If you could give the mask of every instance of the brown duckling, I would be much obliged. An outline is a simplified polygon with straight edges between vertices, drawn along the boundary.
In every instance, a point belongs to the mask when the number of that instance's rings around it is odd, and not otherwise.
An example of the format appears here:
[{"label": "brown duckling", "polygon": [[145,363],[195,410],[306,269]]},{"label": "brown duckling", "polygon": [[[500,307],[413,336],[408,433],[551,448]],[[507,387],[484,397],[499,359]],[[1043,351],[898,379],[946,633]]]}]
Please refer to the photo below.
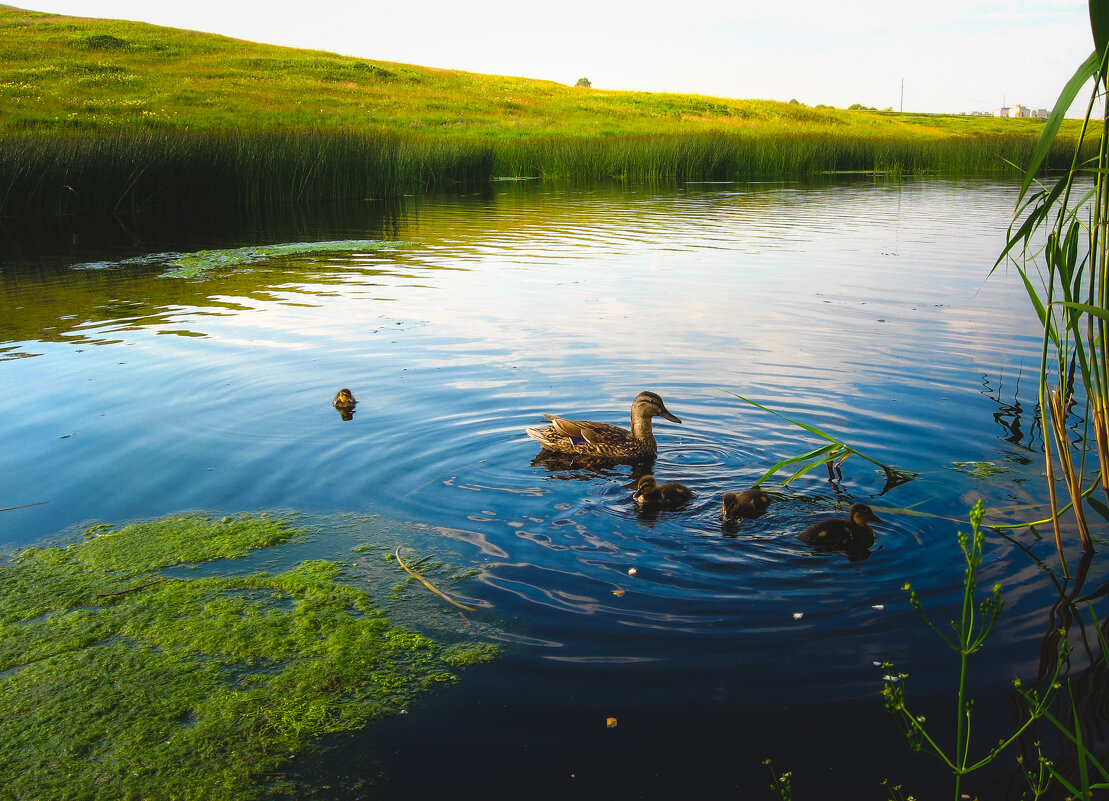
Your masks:
[{"label": "brown duckling", "polygon": [[338,391],[333,400],[332,404],[339,412],[343,420],[348,421],[352,419],[357,402],[350,389],[343,388]]},{"label": "brown duckling", "polygon": [[852,506],[848,519],[831,518],[825,519],[809,527],[798,536],[804,542],[824,548],[834,549],[843,548],[867,548],[875,542],[874,532],[869,523],[883,523],[868,505],[863,503],[857,503]]},{"label": "brown duckling", "polygon": [[343,388],[338,391],[333,400],[332,405],[338,409],[352,409],[356,406],[357,402],[350,389]]},{"label": "brown duckling", "polygon": [[690,488],[675,482],[669,482],[659,485],[653,475],[648,474],[641,477],[637,482],[633,499],[642,509],[657,510],[673,510],[679,508],[690,500],[694,494]]},{"label": "brown duckling", "polygon": [[761,516],[767,509],[770,503],[770,495],[760,488],[756,487],[738,493],[728,492],[723,495],[722,514],[726,520],[734,520],[738,518],[755,518]]},{"label": "brown duckling", "polygon": [[543,415],[552,422],[547,428],[531,427],[526,428],[527,435],[540,442],[543,448],[553,451],[627,462],[633,462],[653,457],[657,451],[657,444],[653,435],[652,418],[657,416],[679,424],[681,420],[669,412],[660,396],[653,392],[645,391],[636,395],[631,408],[631,431],[608,423],[569,420],[552,414]]}]

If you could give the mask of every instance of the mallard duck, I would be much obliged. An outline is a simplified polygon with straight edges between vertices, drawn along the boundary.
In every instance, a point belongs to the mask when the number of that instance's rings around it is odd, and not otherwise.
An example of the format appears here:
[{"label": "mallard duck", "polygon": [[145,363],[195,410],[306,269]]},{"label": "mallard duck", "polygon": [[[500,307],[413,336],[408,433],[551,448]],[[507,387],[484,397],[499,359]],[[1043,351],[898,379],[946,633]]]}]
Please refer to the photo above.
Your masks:
[{"label": "mallard duck", "polygon": [[659,510],[671,510],[679,508],[690,500],[694,494],[690,488],[675,482],[669,482],[659,485],[653,475],[648,474],[641,477],[637,482],[633,499],[642,509]]},{"label": "mallard duck", "polygon": [[857,503],[852,506],[848,519],[831,518],[825,519],[809,527],[797,537],[804,542],[824,548],[866,548],[874,543],[874,532],[869,523],[883,523],[867,504]]},{"label": "mallard duck", "polygon": [[350,410],[356,406],[357,402],[350,389],[343,388],[338,391],[333,400],[332,405],[336,408]]},{"label": "mallard duck", "polygon": [[586,421],[574,421],[548,414],[543,415],[552,422],[547,428],[529,427],[525,432],[548,450],[625,461],[635,461],[655,456],[657,445],[652,428],[652,418],[658,416],[679,424],[681,420],[669,412],[660,396],[653,392],[645,391],[638,394],[631,405],[631,431],[612,424]]},{"label": "mallard duck", "polygon": [[728,492],[723,495],[722,513],[725,520],[733,520],[737,518],[755,518],[761,516],[767,509],[770,503],[770,496],[760,488],[756,487],[738,493]]}]

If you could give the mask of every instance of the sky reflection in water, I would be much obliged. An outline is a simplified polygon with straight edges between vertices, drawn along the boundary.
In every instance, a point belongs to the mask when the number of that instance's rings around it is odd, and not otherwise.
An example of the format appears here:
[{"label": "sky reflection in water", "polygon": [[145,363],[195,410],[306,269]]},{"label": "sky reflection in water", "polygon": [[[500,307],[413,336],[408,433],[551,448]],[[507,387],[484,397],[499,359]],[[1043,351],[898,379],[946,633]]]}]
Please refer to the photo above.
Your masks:
[{"label": "sky reflection in water", "polygon": [[[74,270],[51,264],[0,273],[0,413],[5,429],[3,506],[49,503],[0,516],[0,541],[24,545],[92,520],[120,521],[197,508],[222,512],[287,507],[312,513],[371,512],[437,526],[414,549],[448,549],[481,572],[456,590],[488,605],[481,613],[533,646],[513,653],[498,669],[508,698],[533,697],[536,686],[575,687],[576,706],[592,709],[598,698],[667,719],[692,703],[713,731],[752,706],[795,709],[828,702],[878,704],[873,661],[913,662],[924,694],[935,689],[925,676],[948,665],[904,601],[907,580],[932,604],[950,603],[961,589],[955,532],[977,496],[993,507],[1044,502],[1034,381],[1040,340],[1017,275],[986,277],[1001,246],[1015,191],[1010,185],[938,182],[817,187],[690,185],[674,191],[556,190],[511,185],[484,196],[411,200],[385,237],[419,244],[376,253],[288,256],[190,280],[162,277],[164,266],[117,262],[142,253],[97,254],[102,268]],[[659,392],[683,425],[657,421],[659,480],[681,480],[698,494],[683,512],[641,516],[630,502],[629,469],[558,471],[533,462],[539,447],[522,433],[547,411],[626,425],[631,399],[643,388]],[[776,461],[823,444],[800,430],[735,399],[734,392],[823,429],[873,457],[919,475],[883,494],[884,476],[866,461],[850,459],[834,482],[820,469],[776,493],[769,513],[730,532],[719,519],[721,493],[745,487]],[[1016,626],[999,635],[989,658],[996,676],[1032,671],[1051,593],[1043,576],[1014,545],[996,539],[989,554]],[[855,499],[871,502],[885,522],[866,560],[813,551],[793,537],[813,519],[843,510]],[[578,670],[654,664],[650,685],[669,692],[620,691],[603,675],[582,690]],[[360,404],[346,423],[328,403],[338,387],[351,387]],[[365,229],[322,230],[312,240],[366,237]],[[988,481],[955,464],[984,462],[1000,468]],[[770,727],[767,748],[790,733]],[[537,724],[535,743],[554,736]]]}]

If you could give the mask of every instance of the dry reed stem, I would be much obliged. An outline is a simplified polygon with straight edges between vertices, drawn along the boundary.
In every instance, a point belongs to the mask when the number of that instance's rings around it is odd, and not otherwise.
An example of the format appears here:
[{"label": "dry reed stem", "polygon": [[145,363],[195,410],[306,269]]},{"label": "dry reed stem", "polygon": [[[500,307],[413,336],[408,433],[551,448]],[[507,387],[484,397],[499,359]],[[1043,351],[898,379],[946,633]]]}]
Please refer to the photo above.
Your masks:
[{"label": "dry reed stem", "polygon": [[[1070,455],[1065,422],[1065,405],[1061,388],[1055,388],[1050,394],[1052,429],[1057,448],[1065,482],[1070,496],[1083,547],[1084,552],[1091,552],[1093,548],[1083,506],[1083,496],[1080,478],[1077,474]],[[1061,548],[1061,539],[1057,528],[1057,547]]]},{"label": "dry reed stem", "polygon": [[470,611],[474,611],[474,607],[468,606],[459,602],[454,600],[434,586],[420,574],[408,566],[400,556],[400,546],[398,546],[394,555],[400,565],[407,573],[419,581],[433,593],[455,606],[462,609]]}]

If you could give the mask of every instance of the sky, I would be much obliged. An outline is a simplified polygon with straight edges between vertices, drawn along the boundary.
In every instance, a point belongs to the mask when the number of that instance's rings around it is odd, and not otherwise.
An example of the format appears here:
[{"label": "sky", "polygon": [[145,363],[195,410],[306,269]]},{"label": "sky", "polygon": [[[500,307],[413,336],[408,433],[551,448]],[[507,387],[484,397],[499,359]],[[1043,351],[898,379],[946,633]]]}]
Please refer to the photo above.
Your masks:
[{"label": "sky", "polygon": [[[542,3],[525,0],[93,0],[3,0],[22,8],[79,16],[130,19],[280,45],[326,50],[368,59],[572,83],[585,76],[595,88],[688,93],[747,99],[768,99],[845,107],[854,104],[911,112],[957,113],[987,111],[1014,104],[1051,109],[1065,83],[1092,49],[1087,3],[1076,0],[931,0],[922,4],[891,0],[681,0],[562,0]],[[1089,95],[1083,92],[1071,115],[1082,116]]]}]

